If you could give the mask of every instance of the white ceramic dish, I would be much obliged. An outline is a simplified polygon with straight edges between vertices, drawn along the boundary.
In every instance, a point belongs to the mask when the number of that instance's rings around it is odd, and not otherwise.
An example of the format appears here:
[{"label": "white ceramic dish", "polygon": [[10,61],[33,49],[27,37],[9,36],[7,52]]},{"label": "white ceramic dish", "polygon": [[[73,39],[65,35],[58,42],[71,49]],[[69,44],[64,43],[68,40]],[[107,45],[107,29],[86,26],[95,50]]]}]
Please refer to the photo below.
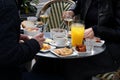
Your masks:
[{"label": "white ceramic dish", "polygon": [[96,42],[95,41],[94,46],[102,46],[105,42],[106,41],[102,40],[100,42]]},{"label": "white ceramic dish", "polygon": [[47,50],[40,50],[40,52],[47,52],[51,50],[51,49],[55,49],[57,47],[53,46],[50,46],[51,48]]},{"label": "white ceramic dish", "polygon": [[39,33],[40,33],[40,32],[39,28],[38,28],[34,30],[35,29],[31,30],[28,30],[24,28],[23,31],[24,29],[24,34],[30,36],[34,36]]},{"label": "white ceramic dish", "polygon": [[65,47],[70,45],[70,44],[69,40],[66,44],[62,45],[58,45],[54,42],[56,41],[52,41],[48,44],[58,47]]},{"label": "white ceramic dish", "polygon": [[72,47],[75,53],[76,53],[80,56],[86,56],[84,55],[91,53],[88,51],[82,52],[78,52],[75,47]]},{"label": "white ceramic dish", "polygon": [[74,46],[73,48],[74,52],[78,54],[80,58],[81,57],[87,57],[96,55],[101,53],[105,50],[105,46],[94,46],[93,50],[89,51],[87,49],[86,52],[78,52]]}]

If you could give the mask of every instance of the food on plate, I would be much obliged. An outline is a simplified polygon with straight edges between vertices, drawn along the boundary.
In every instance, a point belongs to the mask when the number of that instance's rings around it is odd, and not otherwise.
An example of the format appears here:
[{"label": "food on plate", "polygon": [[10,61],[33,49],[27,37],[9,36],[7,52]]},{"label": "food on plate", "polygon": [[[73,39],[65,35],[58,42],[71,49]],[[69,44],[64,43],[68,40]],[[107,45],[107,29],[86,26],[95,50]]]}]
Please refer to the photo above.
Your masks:
[{"label": "food on plate", "polygon": [[23,21],[21,24],[23,28],[24,32],[24,34],[28,35],[29,36],[34,36],[40,32],[40,29],[36,27],[35,26],[33,22],[29,21]]},{"label": "food on plate", "polygon": [[65,47],[66,48],[63,48],[55,49],[54,52],[59,55],[63,56],[67,56],[72,54],[73,52],[73,50]]},{"label": "food on plate", "polygon": [[77,51],[80,52],[86,52],[86,45],[77,45],[76,48]]},{"label": "food on plate", "polygon": [[40,32],[39,28],[36,28],[29,27],[22,29],[24,30],[24,34],[32,37],[34,36]]},{"label": "food on plate", "polygon": [[96,37],[95,40],[95,42],[99,42],[100,44],[101,40],[101,39]]},{"label": "food on plate", "polygon": [[37,28],[27,27],[23,29],[26,30],[30,32],[35,32],[39,30],[39,28]]},{"label": "food on plate", "polygon": [[40,50],[47,50],[51,48],[51,47],[49,44],[45,44],[44,42],[42,49]]},{"label": "food on plate", "polygon": [[38,25],[43,25],[45,24],[41,21],[37,22]]},{"label": "food on plate", "polygon": [[49,43],[53,41],[52,39],[46,38],[44,42]]},{"label": "food on plate", "polygon": [[31,21],[24,20],[26,21],[22,21],[21,24],[23,28],[32,27],[34,27],[34,23]]}]

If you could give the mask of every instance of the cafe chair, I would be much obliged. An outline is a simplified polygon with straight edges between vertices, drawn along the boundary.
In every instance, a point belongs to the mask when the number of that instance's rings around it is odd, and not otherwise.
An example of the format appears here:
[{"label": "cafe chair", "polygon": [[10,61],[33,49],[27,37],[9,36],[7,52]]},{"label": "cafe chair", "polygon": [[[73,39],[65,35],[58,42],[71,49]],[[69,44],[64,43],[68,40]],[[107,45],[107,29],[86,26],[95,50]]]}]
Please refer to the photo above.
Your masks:
[{"label": "cafe chair", "polygon": [[46,2],[42,9],[40,11],[38,15],[37,15],[39,19],[40,17],[40,15],[47,12],[49,15],[49,16],[48,20],[46,24],[47,24],[46,31],[50,31],[51,28],[64,28],[65,30],[66,26],[63,20],[62,15],[63,11],[65,11],[69,10],[69,9],[74,7],[75,6],[75,2],[71,0],[52,0],[47,2]]},{"label": "cafe chair", "polygon": [[99,74],[95,76],[97,79],[102,80],[120,80],[120,70],[118,69],[117,71],[109,72],[103,74]]}]

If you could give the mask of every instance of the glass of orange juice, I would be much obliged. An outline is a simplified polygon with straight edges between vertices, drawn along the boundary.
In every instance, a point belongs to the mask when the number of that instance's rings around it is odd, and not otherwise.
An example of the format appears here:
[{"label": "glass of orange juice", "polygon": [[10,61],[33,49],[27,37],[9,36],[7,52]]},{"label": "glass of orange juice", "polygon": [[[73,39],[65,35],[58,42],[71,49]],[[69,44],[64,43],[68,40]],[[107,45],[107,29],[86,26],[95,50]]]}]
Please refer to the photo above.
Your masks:
[{"label": "glass of orange juice", "polygon": [[83,42],[84,32],[85,27],[84,24],[78,23],[73,23],[71,26],[71,40],[72,46],[82,45]]}]

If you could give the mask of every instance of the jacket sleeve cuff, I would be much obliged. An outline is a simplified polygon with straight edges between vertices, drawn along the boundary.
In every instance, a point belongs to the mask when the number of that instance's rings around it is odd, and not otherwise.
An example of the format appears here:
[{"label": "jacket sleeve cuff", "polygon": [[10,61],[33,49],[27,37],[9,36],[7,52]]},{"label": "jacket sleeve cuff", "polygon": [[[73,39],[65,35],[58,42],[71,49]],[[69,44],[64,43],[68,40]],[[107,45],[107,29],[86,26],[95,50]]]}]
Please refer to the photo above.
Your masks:
[{"label": "jacket sleeve cuff", "polygon": [[92,27],[93,31],[95,36],[97,36],[97,26],[96,25]]},{"label": "jacket sleeve cuff", "polygon": [[40,46],[38,42],[34,39],[31,39],[25,43],[28,44],[32,52],[32,53],[36,53],[40,50]]}]

